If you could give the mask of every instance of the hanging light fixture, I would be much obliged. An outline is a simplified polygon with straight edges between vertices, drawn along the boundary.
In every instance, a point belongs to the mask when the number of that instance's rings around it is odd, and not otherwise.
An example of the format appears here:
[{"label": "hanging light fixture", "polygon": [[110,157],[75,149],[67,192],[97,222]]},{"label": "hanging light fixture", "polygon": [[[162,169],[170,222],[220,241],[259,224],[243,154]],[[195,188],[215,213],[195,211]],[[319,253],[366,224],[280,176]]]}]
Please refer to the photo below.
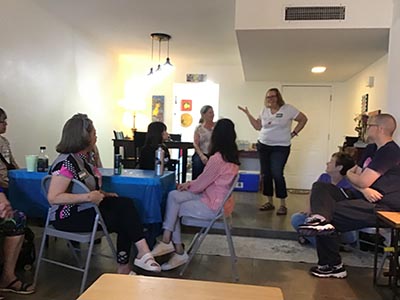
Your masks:
[{"label": "hanging light fixture", "polygon": [[[171,38],[172,37],[168,34],[162,33],[151,33],[152,44],[151,57],[152,62],[153,64],[154,52],[154,41],[158,42],[158,63],[157,67],[154,72],[153,66],[150,69],[150,73],[149,71],[148,75],[152,75],[158,72],[160,72],[164,69],[167,69],[173,67],[173,66],[170,61],[169,52],[169,42]],[[162,66],[161,63],[162,42],[167,42],[167,56],[166,61]]]}]

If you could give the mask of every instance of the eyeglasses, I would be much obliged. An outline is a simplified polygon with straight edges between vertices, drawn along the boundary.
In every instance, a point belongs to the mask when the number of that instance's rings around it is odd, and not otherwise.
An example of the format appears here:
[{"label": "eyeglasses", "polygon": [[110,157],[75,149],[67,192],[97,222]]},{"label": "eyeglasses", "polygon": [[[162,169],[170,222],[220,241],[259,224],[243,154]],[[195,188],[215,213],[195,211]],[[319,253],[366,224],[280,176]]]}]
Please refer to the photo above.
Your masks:
[{"label": "eyeglasses", "polygon": [[266,99],[272,99],[277,98],[277,95],[273,95],[269,96],[266,96]]},{"label": "eyeglasses", "polygon": [[369,128],[373,126],[380,126],[377,124],[367,124],[367,126],[365,127]]}]

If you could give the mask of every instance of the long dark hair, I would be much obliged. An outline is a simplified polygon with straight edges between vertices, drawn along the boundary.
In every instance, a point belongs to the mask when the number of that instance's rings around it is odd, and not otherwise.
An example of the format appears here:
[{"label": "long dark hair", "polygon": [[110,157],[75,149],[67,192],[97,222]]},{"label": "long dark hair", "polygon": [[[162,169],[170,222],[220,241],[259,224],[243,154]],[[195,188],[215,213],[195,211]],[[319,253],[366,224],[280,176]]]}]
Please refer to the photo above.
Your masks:
[{"label": "long dark hair", "polygon": [[224,161],[240,165],[237,145],[236,142],[236,134],[233,122],[229,119],[220,119],[216,124],[213,130],[211,138],[210,151],[210,156],[218,152],[220,152]]},{"label": "long dark hair", "polygon": [[153,122],[148,125],[145,142],[145,146],[158,146],[158,145],[163,143],[162,133],[167,130],[167,128],[165,124],[161,122]]},{"label": "long dark hair", "polygon": [[91,143],[90,133],[94,130],[93,124],[86,114],[78,113],[71,117],[65,124],[63,128],[61,139],[56,148],[56,152],[65,154],[70,153],[76,153],[81,151],[87,148]]}]

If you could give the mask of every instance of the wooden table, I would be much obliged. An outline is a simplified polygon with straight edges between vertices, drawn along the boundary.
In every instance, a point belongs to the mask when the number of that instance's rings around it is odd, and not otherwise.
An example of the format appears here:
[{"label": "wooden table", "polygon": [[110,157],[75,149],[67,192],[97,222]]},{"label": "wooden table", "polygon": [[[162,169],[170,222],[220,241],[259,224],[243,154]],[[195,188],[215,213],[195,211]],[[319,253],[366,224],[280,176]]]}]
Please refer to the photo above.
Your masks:
[{"label": "wooden table", "polygon": [[201,281],[154,277],[134,276],[114,274],[102,274],[77,300],[96,300],[101,299],[124,300],[132,300],[136,299],[145,300],[210,300],[208,299],[217,300],[221,299],[232,300],[255,300],[259,299],[266,300],[283,300],[283,296],[281,288],[216,282]]},{"label": "wooden table", "polygon": [[[379,233],[379,229],[383,224],[391,229],[391,242],[390,247],[385,247],[384,251],[389,254],[389,264],[388,281],[388,285],[392,288],[394,295],[394,299],[398,294],[397,283],[399,279],[399,273],[400,269],[399,264],[399,247],[400,225],[400,212],[382,211],[377,211],[376,237],[378,237]],[[376,238],[375,244],[374,266],[373,279],[373,284],[378,285],[377,281],[378,279],[377,272],[378,242],[379,238]]]}]

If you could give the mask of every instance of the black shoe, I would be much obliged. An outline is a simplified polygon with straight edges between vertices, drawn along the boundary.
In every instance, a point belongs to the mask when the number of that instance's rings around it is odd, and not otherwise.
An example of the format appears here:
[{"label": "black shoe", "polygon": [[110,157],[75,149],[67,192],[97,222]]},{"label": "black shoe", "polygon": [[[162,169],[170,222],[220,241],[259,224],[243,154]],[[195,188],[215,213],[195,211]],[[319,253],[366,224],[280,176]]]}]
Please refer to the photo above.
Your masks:
[{"label": "black shoe", "polygon": [[347,272],[343,266],[343,264],[338,264],[340,265],[332,266],[327,265],[321,266],[317,266],[313,267],[310,269],[310,273],[314,276],[321,278],[346,278],[347,276]]}]

